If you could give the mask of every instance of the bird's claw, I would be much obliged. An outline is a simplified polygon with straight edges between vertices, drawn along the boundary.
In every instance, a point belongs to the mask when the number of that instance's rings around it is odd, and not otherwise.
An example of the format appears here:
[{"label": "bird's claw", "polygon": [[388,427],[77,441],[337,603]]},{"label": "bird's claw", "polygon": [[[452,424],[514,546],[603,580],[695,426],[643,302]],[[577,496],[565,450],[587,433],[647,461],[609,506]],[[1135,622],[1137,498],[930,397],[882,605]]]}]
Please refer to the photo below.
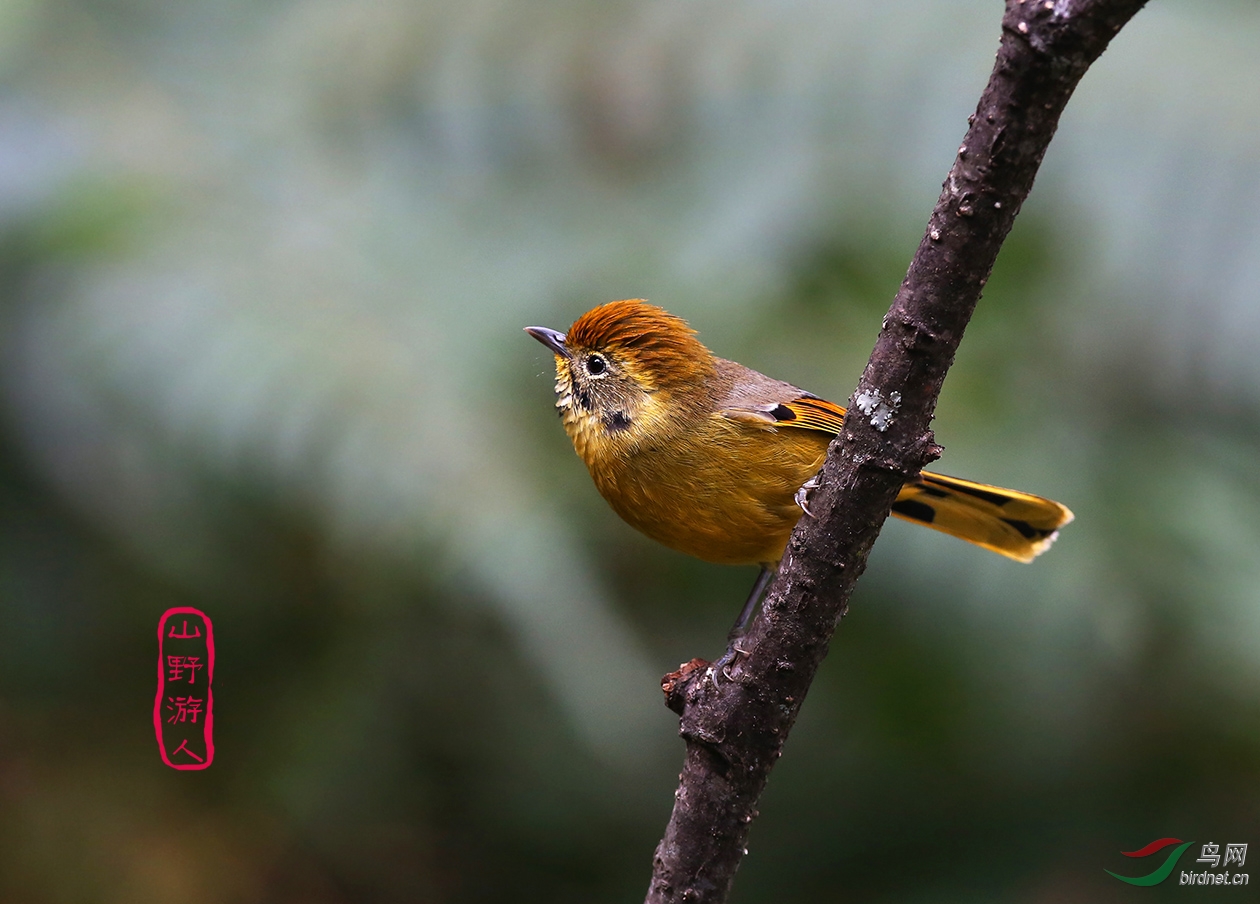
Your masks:
[{"label": "bird's claw", "polygon": [[805,482],[796,492],[794,496],[794,501],[801,509],[806,516],[813,518],[813,514],[807,505],[810,493],[814,490],[818,488],[819,484],[817,474]]},{"label": "bird's claw", "polygon": [[728,681],[734,680],[729,670],[737,661],[740,656],[747,656],[749,652],[732,642],[725,653],[710,665],[707,673],[716,686],[721,683],[719,678],[724,678]]}]

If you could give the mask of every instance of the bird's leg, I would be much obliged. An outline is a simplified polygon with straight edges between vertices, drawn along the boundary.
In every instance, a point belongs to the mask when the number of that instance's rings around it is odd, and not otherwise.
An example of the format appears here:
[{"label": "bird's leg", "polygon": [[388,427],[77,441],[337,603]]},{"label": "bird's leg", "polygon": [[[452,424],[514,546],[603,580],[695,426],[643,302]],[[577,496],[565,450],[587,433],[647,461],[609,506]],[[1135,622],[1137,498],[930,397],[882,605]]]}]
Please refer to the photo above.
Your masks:
[{"label": "bird's leg", "polygon": [[737,619],[728,634],[728,641],[732,642],[743,636],[752,618],[753,613],[765,592],[774,574],[774,570],[768,564],[762,564],[760,572]]},{"label": "bird's leg", "polygon": [[804,483],[796,492],[794,496],[794,501],[801,509],[805,515],[812,518],[813,514],[810,510],[807,505],[810,493],[820,485],[817,473]]},{"label": "bird's leg", "polygon": [[[757,605],[761,600],[775,572],[773,565],[763,563],[759,574],[734,625],[728,634],[728,649],[711,667],[711,675],[730,677],[727,670],[736,660],[739,655],[745,655],[746,651],[738,646],[737,641],[745,634]],[[813,518],[813,514],[808,507],[808,500],[811,492],[819,487],[819,479],[816,473],[795,492],[794,501],[801,509],[805,516]]]},{"label": "bird's leg", "polygon": [[758,603],[764,595],[775,572],[774,568],[768,564],[762,564],[760,572],[737,619],[728,634],[728,649],[711,667],[714,674],[730,677],[725,671],[739,656],[748,653],[738,646],[737,642],[746,632]]}]

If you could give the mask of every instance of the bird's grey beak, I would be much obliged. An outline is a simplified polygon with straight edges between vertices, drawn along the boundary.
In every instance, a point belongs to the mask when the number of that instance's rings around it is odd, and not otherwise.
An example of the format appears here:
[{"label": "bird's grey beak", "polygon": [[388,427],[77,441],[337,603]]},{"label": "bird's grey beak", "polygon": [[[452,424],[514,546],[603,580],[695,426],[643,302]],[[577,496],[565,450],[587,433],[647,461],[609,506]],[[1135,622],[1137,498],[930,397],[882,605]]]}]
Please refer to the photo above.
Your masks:
[{"label": "bird's grey beak", "polygon": [[571,358],[571,354],[565,343],[565,334],[545,327],[532,326],[524,328],[527,333],[550,349],[556,354],[567,359]]}]

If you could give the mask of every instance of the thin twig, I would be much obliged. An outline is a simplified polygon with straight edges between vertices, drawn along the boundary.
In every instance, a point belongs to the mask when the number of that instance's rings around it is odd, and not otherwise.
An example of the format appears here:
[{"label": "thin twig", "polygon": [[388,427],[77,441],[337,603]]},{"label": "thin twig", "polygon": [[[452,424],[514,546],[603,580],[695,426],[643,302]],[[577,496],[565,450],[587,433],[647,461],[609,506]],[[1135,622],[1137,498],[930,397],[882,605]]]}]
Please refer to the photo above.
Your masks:
[{"label": "thin twig", "polygon": [[673,813],[655,855],[647,904],[725,902],[744,850],[757,803],[878,534],[903,483],[940,454],[929,428],[941,385],[1002,244],[1031,186],[1065,105],[1086,70],[1146,0],[1007,0],[997,60],[928,225],[849,406],[851,414],[830,450],[810,506],[814,516],[799,522],[759,617],[739,645],[744,652],[724,679],[696,660],[663,680],[668,705],[679,714],[686,755]]}]

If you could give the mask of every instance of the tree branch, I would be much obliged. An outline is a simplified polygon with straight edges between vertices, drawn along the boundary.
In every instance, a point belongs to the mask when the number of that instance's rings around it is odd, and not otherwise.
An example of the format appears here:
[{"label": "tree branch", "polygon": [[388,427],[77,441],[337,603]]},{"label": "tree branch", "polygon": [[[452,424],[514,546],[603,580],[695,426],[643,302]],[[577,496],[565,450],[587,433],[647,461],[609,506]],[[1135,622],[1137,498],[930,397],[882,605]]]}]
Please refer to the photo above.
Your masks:
[{"label": "tree branch", "polygon": [[800,519],[759,617],[739,644],[745,653],[730,670],[730,680],[716,681],[704,661],[694,660],[662,680],[668,705],[679,714],[686,755],[673,813],[655,855],[647,904],[725,902],[744,849],[758,800],[867,559],[871,547],[903,483],[940,454],[929,427],[941,385],[1002,244],[1029,191],[1062,112],[1081,77],[1146,0],[1007,0],[996,63],[908,272],[896,296],[853,397],[843,431],[831,445],[811,507],[814,517]]}]

